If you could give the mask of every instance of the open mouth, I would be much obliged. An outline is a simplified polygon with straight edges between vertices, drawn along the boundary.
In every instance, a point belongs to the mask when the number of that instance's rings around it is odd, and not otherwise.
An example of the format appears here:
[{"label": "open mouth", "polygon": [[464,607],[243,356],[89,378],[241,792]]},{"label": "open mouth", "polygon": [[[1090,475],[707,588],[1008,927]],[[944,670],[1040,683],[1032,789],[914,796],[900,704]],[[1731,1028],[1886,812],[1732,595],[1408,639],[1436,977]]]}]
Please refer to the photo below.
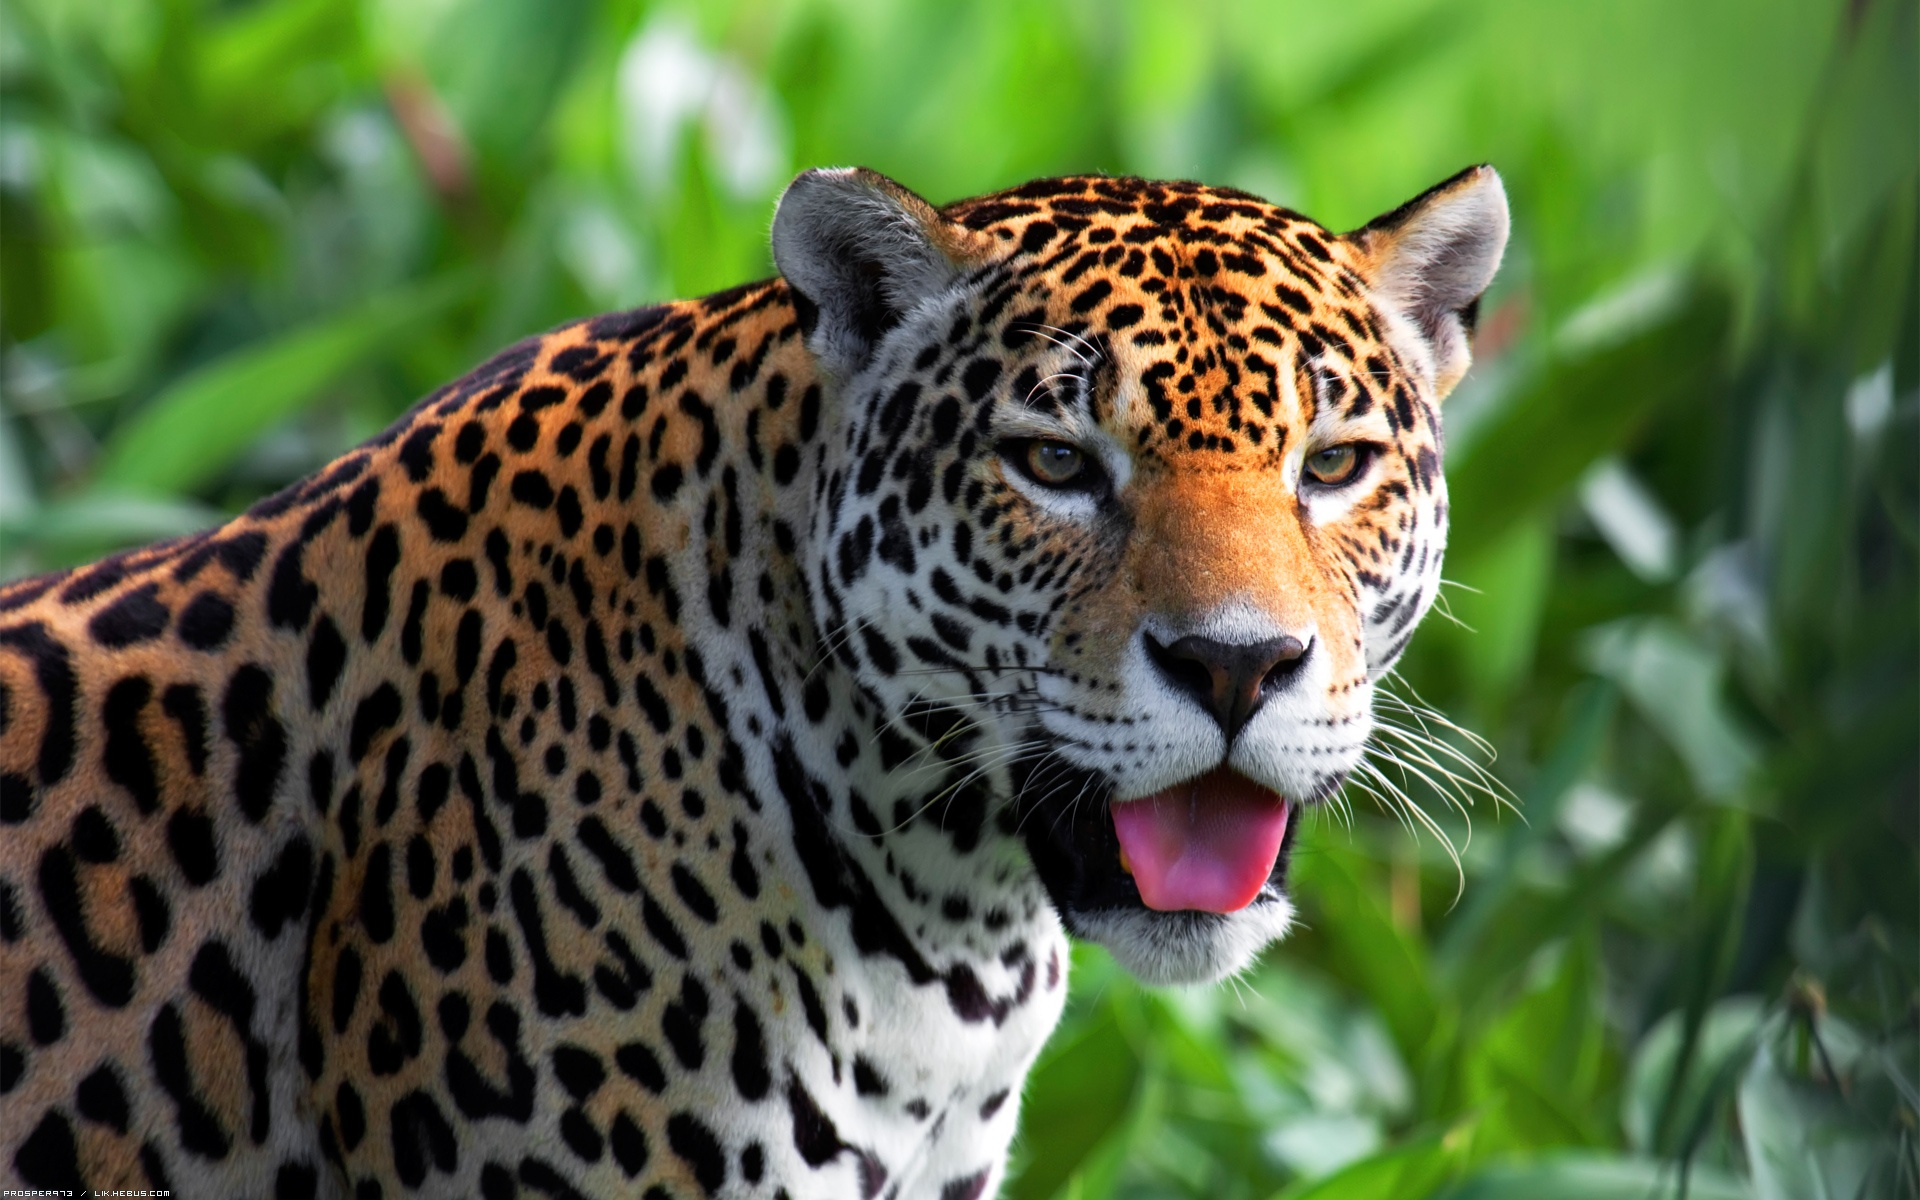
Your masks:
[{"label": "open mouth", "polygon": [[1296,805],[1279,794],[1223,766],[1148,796],[1126,801],[1112,801],[1107,783],[1051,757],[1022,780],[1021,828],[1037,871],[1062,913],[1123,909],[1226,914],[1243,910],[1284,879]]},{"label": "open mouth", "polygon": [[1134,882],[1144,906],[1159,911],[1201,911],[1221,913],[1240,911],[1256,898],[1274,872],[1290,821],[1290,804],[1277,793],[1222,766],[1147,797],[1109,805],[1119,848],[1119,866]]}]

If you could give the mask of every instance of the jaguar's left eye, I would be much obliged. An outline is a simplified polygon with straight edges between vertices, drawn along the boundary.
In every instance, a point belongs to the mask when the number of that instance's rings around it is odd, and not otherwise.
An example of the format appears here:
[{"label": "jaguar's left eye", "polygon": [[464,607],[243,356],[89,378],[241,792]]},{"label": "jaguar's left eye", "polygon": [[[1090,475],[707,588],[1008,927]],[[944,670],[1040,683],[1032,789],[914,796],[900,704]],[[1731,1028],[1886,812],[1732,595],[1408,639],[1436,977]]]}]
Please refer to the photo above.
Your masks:
[{"label": "jaguar's left eye", "polygon": [[1315,482],[1323,486],[1339,486],[1352,481],[1365,464],[1367,448],[1359,444],[1350,443],[1326,448],[1307,455],[1304,466],[1307,475]]},{"label": "jaguar's left eye", "polygon": [[1100,470],[1085,451],[1070,443],[1053,439],[1035,438],[1019,440],[1003,448],[1002,454],[1031,480],[1048,488],[1081,491],[1089,490],[1097,484]]}]

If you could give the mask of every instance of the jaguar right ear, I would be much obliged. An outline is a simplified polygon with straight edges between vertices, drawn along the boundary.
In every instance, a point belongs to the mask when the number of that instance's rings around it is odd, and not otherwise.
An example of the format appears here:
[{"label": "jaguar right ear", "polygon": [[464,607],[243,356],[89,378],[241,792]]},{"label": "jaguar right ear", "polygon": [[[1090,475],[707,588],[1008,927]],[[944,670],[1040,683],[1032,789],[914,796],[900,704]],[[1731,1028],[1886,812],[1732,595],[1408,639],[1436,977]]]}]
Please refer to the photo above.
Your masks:
[{"label": "jaguar right ear", "polygon": [[1489,165],[1470,167],[1346,237],[1359,252],[1377,298],[1411,322],[1423,341],[1436,395],[1443,398],[1463,376],[1471,360],[1470,341],[1480,298],[1492,279],[1505,249],[1510,227],[1507,197],[1499,174]]},{"label": "jaguar right ear", "polygon": [[778,268],[789,284],[809,347],[829,370],[846,379],[866,365],[881,337],[919,303],[944,291],[963,270],[985,257],[989,244],[977,234],[941,216],[927,201],[885,176],[865,168],[813,169],[799,175],[779,199],[772,227],[772,252]]}]

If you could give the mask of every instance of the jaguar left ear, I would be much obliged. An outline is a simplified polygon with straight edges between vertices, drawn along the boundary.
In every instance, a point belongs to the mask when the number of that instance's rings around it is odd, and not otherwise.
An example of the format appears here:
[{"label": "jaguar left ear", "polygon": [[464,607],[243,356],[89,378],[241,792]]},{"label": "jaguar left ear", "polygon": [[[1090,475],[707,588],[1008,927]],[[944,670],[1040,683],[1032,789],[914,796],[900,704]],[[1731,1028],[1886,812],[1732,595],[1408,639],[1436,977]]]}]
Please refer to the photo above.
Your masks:
[{"label": "jaguar left ear", "polygon": [[943,291],[967,267],[984,257],[989,244],[976,233],[941,216],[927,201],[885,176],[864,168],[813,169],[799,175],[780,197],[773,222],[772,249],[777,267],[790,284],[808,345],[827,367],[845,379],[866,365],[881,337],[922,301]]},{"label": "jaguar left ear", "polygon": [[1471,361],[1470,343],[1480,298],[1496,272],[1508,237],[1510,224],[1507,199],[1500,176],[1490,165],[1471,167],[1345,237],[1358,252],[1376,297],[1406,318],[1423,337],[1430,354],[1436,396],[1445,397],[1465,373]]}]

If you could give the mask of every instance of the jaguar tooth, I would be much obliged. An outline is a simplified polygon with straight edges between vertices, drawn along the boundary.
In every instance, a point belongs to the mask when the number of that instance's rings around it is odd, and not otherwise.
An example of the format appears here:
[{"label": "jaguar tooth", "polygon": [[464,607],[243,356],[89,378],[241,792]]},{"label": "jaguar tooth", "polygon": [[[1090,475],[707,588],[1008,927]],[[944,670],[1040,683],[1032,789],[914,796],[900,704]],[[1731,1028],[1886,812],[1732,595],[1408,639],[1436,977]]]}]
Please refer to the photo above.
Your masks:
[{"label": "jaguar tooth", "polygon": [[1118,858],[1120,869],[1131,878],[1134,874],[1133,868],[1126,851],[1125,846],[1119,848]]}]

